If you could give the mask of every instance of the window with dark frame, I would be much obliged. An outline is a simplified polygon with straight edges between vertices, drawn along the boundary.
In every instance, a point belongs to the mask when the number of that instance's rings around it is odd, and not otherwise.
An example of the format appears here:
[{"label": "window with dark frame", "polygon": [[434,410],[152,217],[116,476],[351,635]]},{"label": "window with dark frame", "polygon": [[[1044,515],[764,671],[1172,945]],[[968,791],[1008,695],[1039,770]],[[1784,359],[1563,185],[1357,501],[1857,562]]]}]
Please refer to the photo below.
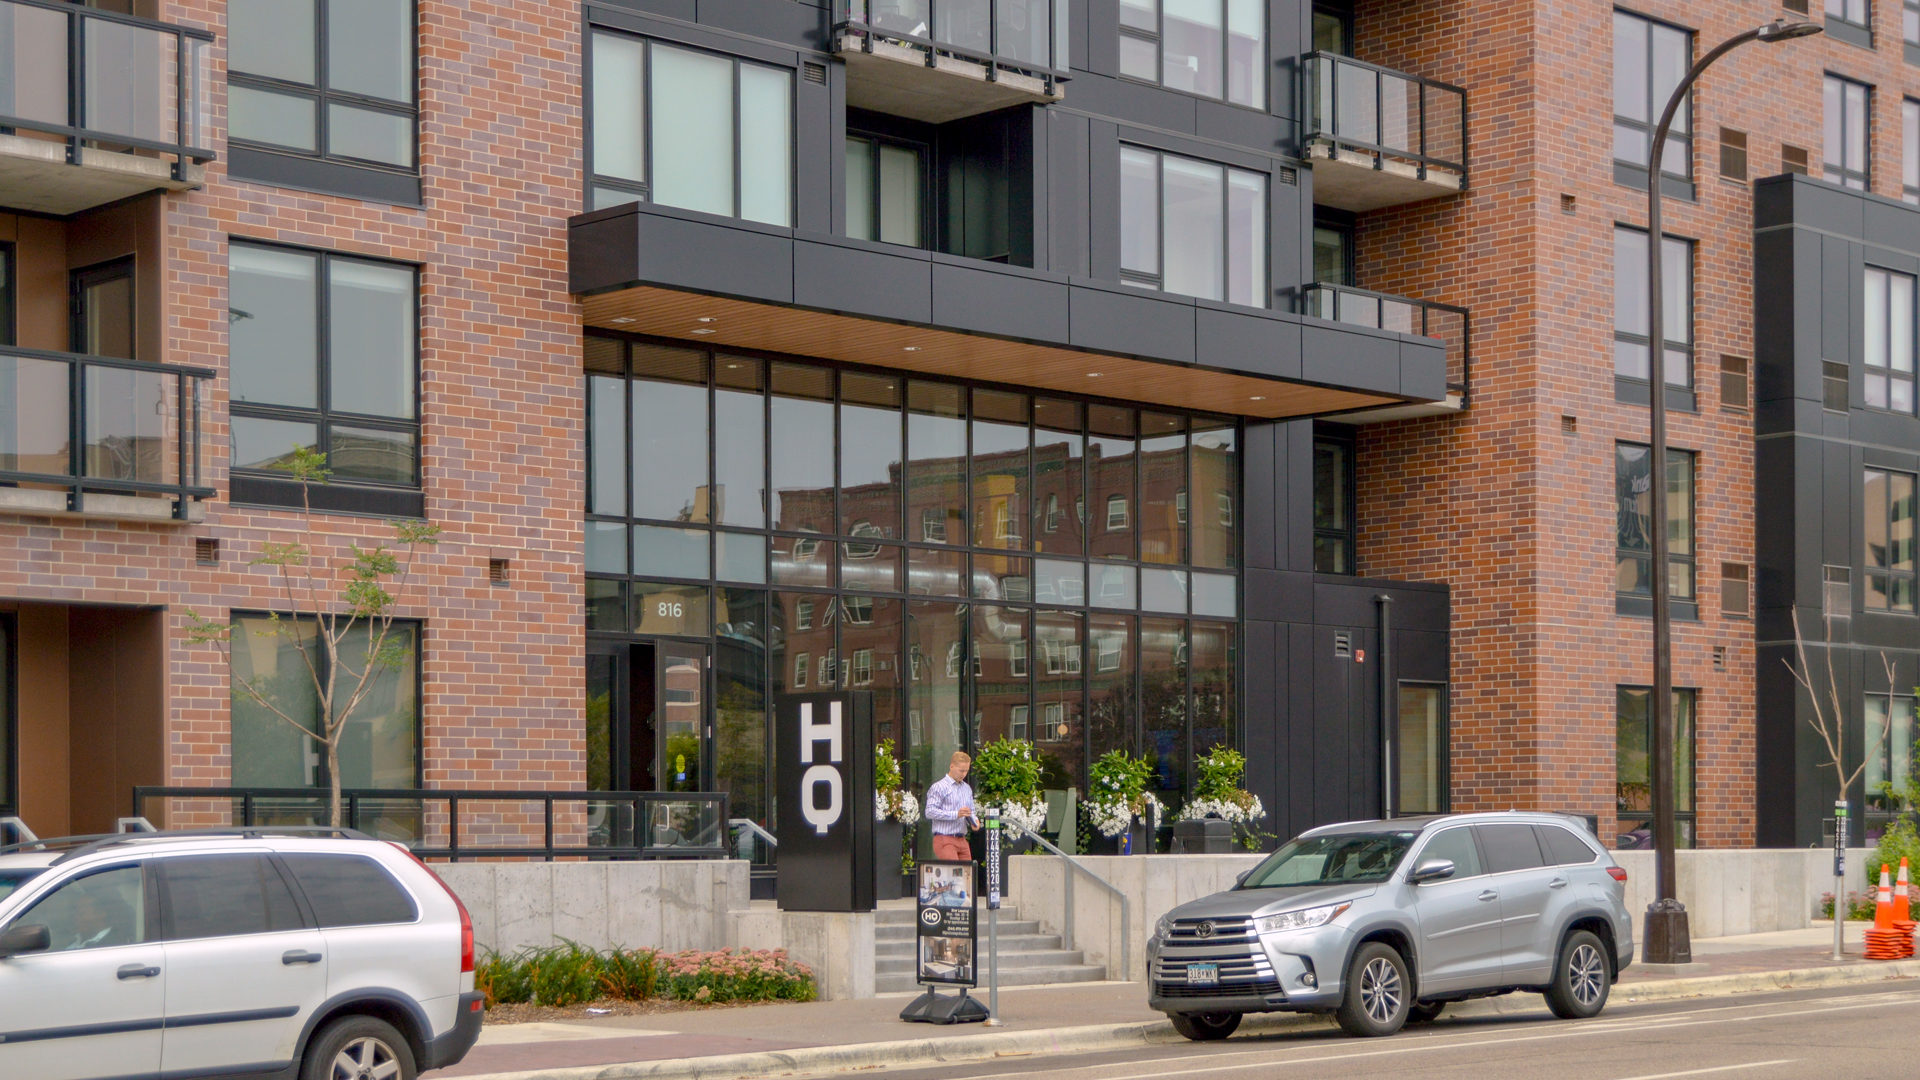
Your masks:
[{"label": "window with dark frame", "polygon": [[1873,611],[1909,614],[1916,613],[1916,474],[1869,467],[1864,470],[1864,525],[1865,609]]},{"label": "window with dark frame", "polygon": [[1866,408],[1913,416],[1916,404],[1915,383],[1916,342],[1915,329],[1916,278],[1911,275],[1868,265],[1864,270],[1863,393]]},{"label": "window with dark frame", "polygon": [[1123,144],[1120,151],[1121,181],[1120,216],[1121,254],[1120,279],[1125,284],[1249,306],[1268,307],[1267,264],[1267,174]]},{"label": "window with dark frame", "polygon": [[1864,191],[1870,190],[1871,152],[1871,86],[1829,73],[1823,80],[1823,179],[1847,188]]},{"label": "window with dark frame", "polygon": [[[1625,849],[1651,848],[1653,715],[1651,687],[1619,685],[1616,689],[1616,818],[1620,837],[1613,847]],[[1672,697],[1674,790],[1674,813],[1678,847],[1693,848],[1697,838],[1695,788],[1697,690],[1674,688]]]},{"label": "window with dark frame", "polygon": [[1908,694],[1886,693],[1866,693],[1864,697],[1864,719],[1862,735],[1864,741],[1863,770],[1865,806],[1870,813],[1888,814],[1911,809],[1907,794],[1907,785],[1913,774],[1917,711],[1916,697]]},{"label": "window with dark frame", "polygon": [[[1614,10],[1614,161],[1647,170],[1651,159],[1649,145],[1659,114],[1692,63],[1693,32],[1618,9]],[[1691,122],[1692,94],[1688,94],[1675,114],[1660,165],[1662,175],[1684,183],[1691,179]]]},{"label": "window with dark frame", "polygon": [[1323,220],[1317,217],[1314,223],[1312,236],[1313,256],[1313,282],[1320,284],[1351,286],[1355,284],[1353,268],[1353,225],[1349,222],[1329,219]]},{"label": "window with dark frame", "polygon": [[792,224],[794,152],[793,70],[595,27],[590,42],[591,83],[587,126],[591,167],[590,208],[600,209],[637,201],[781,226]]},{"label": "window with dark frame", "polygon": [[[1616,594],[1623,596],[1652,597],[1652,542],[1654,485],[1650,446],[1619,441],[1616,445],[1617,552],[1616,559]],[[1696,455],[1692,452],[1669,449],[1663,478],[1668,512],[1669,597],[1691,602],[1695,596],[1694,520]]]},{"label": "window with dark frame", "polygon": [[367,3],[362,0],[231,0],[227,7],[228,57],[228,135],[233,142],[351,164],[412,172],[416,170],[417,110],[416,9],[412,2]]},{"label": "window with dark frame", "polygon": [[1250,108],[1267,109],[1265,26],[1267,17],[1265,0],[1119,0],[1119,70],[1122,77],[1155,83],[1165,87]]},{"label": "window with dark frame", "polygon": [[[1615,319],[1614,342],[1615,374],[1618,379],[1642,382],[1650,381],[1649,301],[1647,271],[1647,235],[1644,229],[1617,225],[1615,229],[1614,267]],[[1693,242],[1668,234],[1662,238],[1662,258],[1665,386],[1687,390],[1693,386],[1692,326],[1693,286]]]},{"label": "window with dark frame", "polygon": [[1871,12],[1869,0],[1825,0],[1825,16],[1830,21],[1837,21],[1862,30],[1869,30],[1871,25]]},{"label": "window with dark frame", "polygon": [[845,142],[846,237],[918,248],[927,248],[927,148],[923,145],[876,135],[849,133]]},{"label": "window with dark frame", "polygon": [[1720,134],[1720,175],[1724,178],[1745,182],[1748,177],[1748,137],[1746,132],[1722,127],[1718,130]]},{"label": "window with dark frame", "polygon": [[1920,204],[1920,102],[1910,98],[1902,98],[1902,201],[1911,204]]},{"label": "window with dark frame", "polygon": [[[1902,0],[1902,35],[1903,45],[1909,47],[1909,51],[1920,50],[1920,0]],[[1910,55],[1909,62],[1913,61]]]},{"label": "window with dark frame", "polygon": [[1322,574],[1355,574],[1354,479],[1353,447],[1349,443],[1333,440],[1315,440],[1313,448],[1314,570]]},{"label": "window with dark frame", "polygon": [[418,269],[411,265],[233,240],[229,249],[229,353],[232,465],[235,472],[285,477],[294,448],[309,447],[324,453],[333,484],[419,488]]},{"label": "window with dark frame", "polygon": [[[322,680],[329,678],[327,651],[311,617],[235,612],[232,617],[234,640],[260,643],[233,651],[232,663],[236,684],[232,710],[233,784],[245,787],[305,787],[326,785],[325,758],[313,740],[275,713],[285,713],[311,732],[320,733],[317,705],[307,664],[314,663]],[[345,632],[332,673],[338,688],[352,688],[365,673],[369,687],[348,722],[339,757],[344,788],[412,788],[420,785],[420,689],[424,628],[418,621],[393,620],[378,656],[371,651],[381,632],[378,622],[363,622]],[[245,679],[265,693],[272,707],[242,693],[238,684]],[[294,643],[303,640],[308,656],[303,660]],[[398,655],[398,664],[385,664],[382,655]]]}]

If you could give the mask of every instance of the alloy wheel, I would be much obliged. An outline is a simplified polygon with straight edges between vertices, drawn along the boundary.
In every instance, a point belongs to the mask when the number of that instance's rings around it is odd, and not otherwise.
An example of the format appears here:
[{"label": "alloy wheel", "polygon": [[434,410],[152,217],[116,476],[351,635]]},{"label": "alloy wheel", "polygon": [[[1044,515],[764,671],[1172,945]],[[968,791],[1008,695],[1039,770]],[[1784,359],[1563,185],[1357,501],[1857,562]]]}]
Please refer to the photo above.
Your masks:
[{"label": "alloy wheel", "polygon": [[384,1041],[371,1037],[359,1037],[348,1042],[335,1056],[330,1074],[331,1080],[393,1080],[400,1076],[400,1064],[391,1048]]},{"label": "alloy wheel", "polygon": [[1576,948],[1570,958],[1568,968],[1569,988],[1574,998],[1583,1006],[1591,1007],[1600,999],[1606,974],[1605,961],[1597,948],[1583,943]]},{"label": "alloy wheel", "polygon": [[1400,1007],[1403,992],[1399,970],[1386,957],[1376,957],[1363,968],[1360,986],[1362,1004],[1369,1018],[1380,1024],[1389,1023]]}]

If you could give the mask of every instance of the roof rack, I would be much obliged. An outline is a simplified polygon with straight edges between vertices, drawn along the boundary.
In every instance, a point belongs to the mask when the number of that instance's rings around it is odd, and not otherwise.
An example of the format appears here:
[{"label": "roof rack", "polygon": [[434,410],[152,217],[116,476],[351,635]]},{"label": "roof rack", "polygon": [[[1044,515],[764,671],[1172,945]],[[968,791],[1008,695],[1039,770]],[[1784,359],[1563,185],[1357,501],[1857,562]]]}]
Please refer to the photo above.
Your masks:
[{"label": "roof rack", "polygon": [[172,831],[138,831],[53,838],[31,841],[0,847],[0,855],[16,851],[66,849],[51,865],[57,865],[95,851],[123,844],[219,837],[235,837],[258,839],[273,836],[329,837],[360,840],[376,839],[358,830],[338,827],[289,825],[281,826],[256,826]]}]

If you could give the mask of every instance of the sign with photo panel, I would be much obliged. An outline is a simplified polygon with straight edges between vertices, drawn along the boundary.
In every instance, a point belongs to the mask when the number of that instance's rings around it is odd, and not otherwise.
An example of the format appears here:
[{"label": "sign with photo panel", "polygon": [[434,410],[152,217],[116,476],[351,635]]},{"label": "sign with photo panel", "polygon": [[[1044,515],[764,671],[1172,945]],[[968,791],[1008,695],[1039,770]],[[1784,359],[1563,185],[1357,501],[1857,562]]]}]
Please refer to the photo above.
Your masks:
[{"label": "sign with photo panel", "polygon": [[916,886],[916,978],[921,985],[977,986],[977,895],[974,888],[974,866],[971,862],[949,861],[925,861],[918,864]]}]

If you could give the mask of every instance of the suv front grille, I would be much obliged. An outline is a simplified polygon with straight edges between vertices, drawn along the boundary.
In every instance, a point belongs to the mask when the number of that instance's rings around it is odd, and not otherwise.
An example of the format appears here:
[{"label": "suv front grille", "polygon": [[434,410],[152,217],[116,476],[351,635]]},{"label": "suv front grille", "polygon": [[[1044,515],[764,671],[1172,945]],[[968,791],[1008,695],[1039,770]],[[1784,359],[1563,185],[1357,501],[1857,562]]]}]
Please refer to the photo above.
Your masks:
[{"label": "suv front grille", "polygon": [[1156,983],[1156,994],[1163,998],[1202,998],[1228,996],[1257,996],[1269,997],[1282,994],[1282,989],[1277,979],[1267,979],[1249,983],[1222,984],[1218,986],[1191,986],[1180,983]]},{"label": "suv front grille", "polygon": [[1281,992],[1281,986],[1269,960],[1264,953],[1207,960],[1218,965],[1218,984],[1194,985],[1187,982],[1188,959],[1162,956],[1153,974],[1157,993],[1163,997],[1194,997],[1268,995]]},{"label": "suv front grille", "polygon": [[1175,921],[1165,943],[1176,946],[1208,946],[1253,945],[1258,941],[1251,919],[1243,918],[1218,918],[1214,919],[1180,919]]}]

